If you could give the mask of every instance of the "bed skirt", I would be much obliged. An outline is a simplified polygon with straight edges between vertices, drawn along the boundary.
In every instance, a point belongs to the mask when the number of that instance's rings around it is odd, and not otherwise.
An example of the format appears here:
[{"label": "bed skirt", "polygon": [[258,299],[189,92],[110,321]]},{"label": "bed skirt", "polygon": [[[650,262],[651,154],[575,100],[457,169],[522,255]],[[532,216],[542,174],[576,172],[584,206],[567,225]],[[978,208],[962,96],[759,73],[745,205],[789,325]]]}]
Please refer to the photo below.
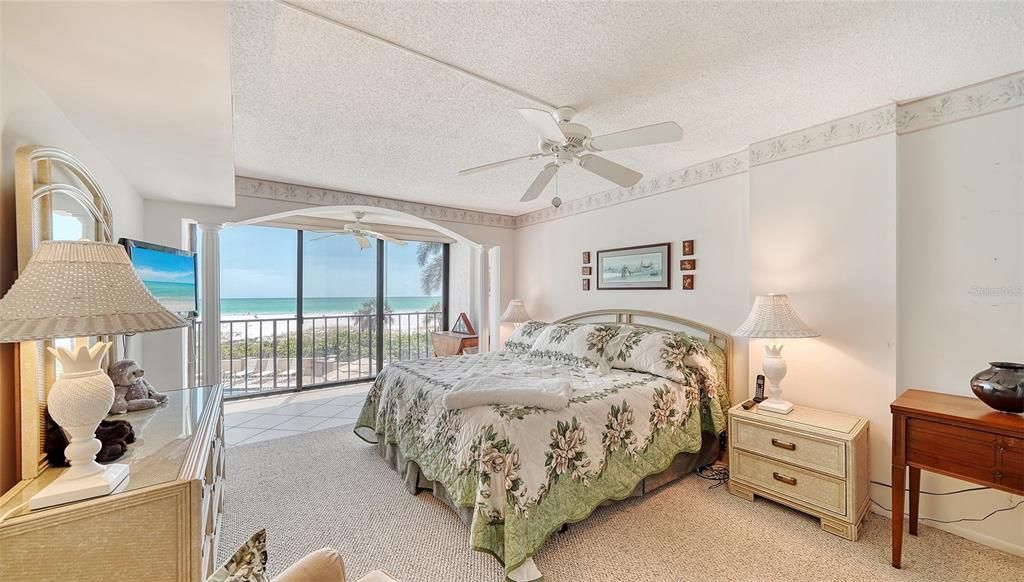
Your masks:
[{"label": "bed skirt", "polygon": [[[453,509],[464,523],[470,524],[473,516],[474,508],[457,506],[441,483],[427,479],[422,473],[415,461],[406,459],[396,444],[385,444],[385,439],[379,439],[376,446],[379,454],[403,479],[407,489],[413,496],[422,491],[429,491],[437,498]],[[665,471],[645,477],[637,486],[630,497],[642,496],[685,476],[698,468],[712,463],[719,458],[720,450],[720,442],[718,436],[708,432],[702,432],[701,450],[695,453],[681,453],[677,455],[670,466]],[[611,505],[615,501],[607,501],[601,505]]]}]

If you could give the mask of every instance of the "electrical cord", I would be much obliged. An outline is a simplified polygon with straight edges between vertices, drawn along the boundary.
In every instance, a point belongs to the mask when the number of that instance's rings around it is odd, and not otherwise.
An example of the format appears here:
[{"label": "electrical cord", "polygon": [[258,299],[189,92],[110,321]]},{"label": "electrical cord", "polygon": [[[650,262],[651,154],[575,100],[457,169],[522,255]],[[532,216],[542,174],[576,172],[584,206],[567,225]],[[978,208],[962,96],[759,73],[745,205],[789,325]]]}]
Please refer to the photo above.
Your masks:
[{"label": "electrical cord", "polygon": [[[949,524],[964,522],[981,522],[991,517],[995,514],[1016,509],[1024,503],[1024,499],[1011,506],[1006,508],[1002,508],[994,510],[984,517],[978,518],[965,518],[954,520],[941,520],[924,517],[919,517],[919,521],[928,521],[936,523]],[[885,511],[891,512],[892,510],[879,503],[873,499],[870,501]],[[905,517],[910,513],[904,513]]]},{"label": "electrical cord", "polygon": [[728,482],[729,478],[729,472],[728,465],[716,462],[711,464],[700,467],[696,470],[696,474],[703,479],[716,482],[708,487],[714,489],[720,487]]},{"label": "electrical cord", "polygon": [[[920,491],[921,494],[935,496],[943,496],[975,491],[992,489],[989,487],[979,486],[981,487],[975,487],[946,492],[936,492]],[[872,480],[870,483],[886,487],[891,489],[893,485],[886,483]],[[909,487],[904,490],[909,492]]]}]

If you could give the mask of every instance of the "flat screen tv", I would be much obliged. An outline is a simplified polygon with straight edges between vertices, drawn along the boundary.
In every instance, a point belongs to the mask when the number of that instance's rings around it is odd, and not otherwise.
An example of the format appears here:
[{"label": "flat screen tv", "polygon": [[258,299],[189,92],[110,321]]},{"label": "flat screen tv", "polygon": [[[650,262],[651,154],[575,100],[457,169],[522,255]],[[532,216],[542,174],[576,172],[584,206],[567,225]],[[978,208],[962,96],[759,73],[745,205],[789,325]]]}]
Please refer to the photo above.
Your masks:
[{"label": "flat screen tv", "polygon": [[195,253],[136,240],[121,238],[118,242],[124,246],[138,275],[146,287],[167,310],[176,313],[198,312],[197,279],[197,262]]}]

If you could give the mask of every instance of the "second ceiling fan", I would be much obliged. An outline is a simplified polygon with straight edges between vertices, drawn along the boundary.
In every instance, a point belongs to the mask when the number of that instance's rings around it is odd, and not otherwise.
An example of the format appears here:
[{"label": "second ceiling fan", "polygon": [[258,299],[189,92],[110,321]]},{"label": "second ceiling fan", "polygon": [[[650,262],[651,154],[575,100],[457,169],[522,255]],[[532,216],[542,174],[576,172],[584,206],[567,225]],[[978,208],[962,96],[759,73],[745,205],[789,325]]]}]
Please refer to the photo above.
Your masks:
[{"label": "second ceiling fan", "polygon": [[521,198],[522,202],[532,201],[540,195],[561,167],[576,161],[582,168],[622,187],[633,186],[642,179],[643,174],[590,152],[601,152],[655,144],[676,142],[683,138],[683,130],[679,125],[670,121],[593,137],[591,131],[586,126],[570,122],[577,112],[572,107],[560,107],[552,113],[532,108],[519,109],[520,114],[540,135],[539,152],[510,159],[461,170],[458,175],[468,175],[524,160],[530,160],[546,157],[556,158],[544,166]]}]

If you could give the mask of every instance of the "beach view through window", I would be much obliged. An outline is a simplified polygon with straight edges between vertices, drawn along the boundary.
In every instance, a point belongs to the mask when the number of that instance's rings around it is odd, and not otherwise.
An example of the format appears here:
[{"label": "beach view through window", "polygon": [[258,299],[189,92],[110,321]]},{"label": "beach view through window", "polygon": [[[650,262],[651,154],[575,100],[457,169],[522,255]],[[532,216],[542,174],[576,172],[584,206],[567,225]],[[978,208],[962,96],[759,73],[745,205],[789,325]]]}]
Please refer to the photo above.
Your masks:
[{"label": "beach view through window", "polygon": [[[435,242],[408,241],[403,245],[367,238],[361,245],[353,235],[311,231],[301,232],[301,263],[299,255],[299,238],[295,230],[260,226],[244,226],[223,229],[220,240],[222,375],[230,396],[337,383],[375,377],[381,366],[393,361],[431,356],[430,333],[442,328],[443,298],[444,244]],[[378,270],[383,274],[383,306],[377,306]]]}]

